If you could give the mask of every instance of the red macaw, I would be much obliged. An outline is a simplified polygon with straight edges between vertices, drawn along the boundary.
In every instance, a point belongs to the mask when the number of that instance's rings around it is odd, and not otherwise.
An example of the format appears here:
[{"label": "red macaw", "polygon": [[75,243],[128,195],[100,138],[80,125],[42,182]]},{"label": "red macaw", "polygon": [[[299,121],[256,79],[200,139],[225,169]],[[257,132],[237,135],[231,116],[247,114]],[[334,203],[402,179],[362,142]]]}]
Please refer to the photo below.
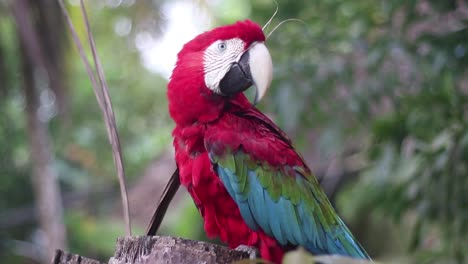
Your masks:
[{"label": "red macaw", "polygon": [[169,112],[176,125],[173,132],[176,162],[178,166],[181,184],[186,187],[204,219],[204,228],[209,237],[218,236],[233,248],[240,245],[257,246],[263,258],[279,263],[287,250],[302,246],[314,254],[337,254],[366,259],[370,258],[336,213],[319,184],[284,132],[267,117],[251,104],[242,92],[254,84],[256,91],[255,103],[263,97],[272,80],[272,61],[268,50],[265,45],[265,36],[261,28],[254,22],[247,20],[230,25],[219,27],[199,35],[184,45],[180,52],[168,86]]}]

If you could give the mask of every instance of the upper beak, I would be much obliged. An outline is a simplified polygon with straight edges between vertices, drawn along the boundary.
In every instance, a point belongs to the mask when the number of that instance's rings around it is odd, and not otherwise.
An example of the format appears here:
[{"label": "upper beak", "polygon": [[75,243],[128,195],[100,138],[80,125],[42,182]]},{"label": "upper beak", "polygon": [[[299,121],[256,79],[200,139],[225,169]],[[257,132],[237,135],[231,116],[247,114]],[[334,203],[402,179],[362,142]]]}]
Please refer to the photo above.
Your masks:
[{"label": "upper beak", "polygon": [[236,93],[244,91],[251,86],[254,85],[256,89],[255,95],[254,104],[258,103],[264,96],[271,83],[272,77],[272,62],[270,54],[263,42],[258,42],[251,45],[251,47],[240,57],[239,61],[233,64],[227,74],[223,78],[220,83],[220,91],[225,95],[232,95]]}]

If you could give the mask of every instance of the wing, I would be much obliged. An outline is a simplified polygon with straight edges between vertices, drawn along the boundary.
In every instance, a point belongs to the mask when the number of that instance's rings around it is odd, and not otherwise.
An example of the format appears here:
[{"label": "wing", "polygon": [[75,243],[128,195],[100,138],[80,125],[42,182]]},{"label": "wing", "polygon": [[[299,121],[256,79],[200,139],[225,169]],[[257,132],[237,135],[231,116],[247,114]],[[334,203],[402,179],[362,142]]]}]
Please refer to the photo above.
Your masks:
[{"label": "wing", "polygon": [[245,112],[238,112],[227,116],[216,126],[208,129],[205,139],[205,146],[208,152],[215,171],[238,206],[244,220],[253,231],[261,228],[264,232],[273,237],[282,245],[289,245],[302,246],[316,254],[338,254],[361,258],[369,258],[367,254],[353,237],[351,233],[336,213],[317,181],[300,157],[294,150],[284,133],[266,117],[255,109]]}]

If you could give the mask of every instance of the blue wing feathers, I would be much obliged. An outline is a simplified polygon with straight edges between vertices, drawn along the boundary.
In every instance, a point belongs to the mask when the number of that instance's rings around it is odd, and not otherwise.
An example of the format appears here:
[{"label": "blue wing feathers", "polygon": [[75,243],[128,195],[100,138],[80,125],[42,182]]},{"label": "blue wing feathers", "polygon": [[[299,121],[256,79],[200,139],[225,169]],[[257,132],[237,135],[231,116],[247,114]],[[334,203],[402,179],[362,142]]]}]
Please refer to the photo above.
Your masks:
[{"label": "blue wing feathers", "polygon": [[315,230],[318,230],[315,225],[314,218],[306,215],[306,211],[304,208],[304,201],[301,201],[298,205],[296,209],[298,213],[300,219],[302,220],[301,225],[304,238],[302,241],[312,241],[313,244],[319,244],[320,242],[317,238],[317,231]]},{"label": "blue wing feathers", "polygon": [[236,195],[231,185],[231,180],[229,174],[233,174],[227,169],[225,169],[220,166],[218,166],[217,173],[224,185],[230,196],[234,198]]},{"label": "blue wing feathers", "polygon": [[301,225],[299,217],[297,213],[297,207],[292,207],[292,213],[291,211],[292,219],[292,223],[291,225],[292,233],[295,239],[295,242],[296,240],[298,245],[299,243],[300,245],[301,241],[305,241],[300,228]]},{"label": "blue wing feathers", "polygon": [[279,216],[279,217],[281,221],[281,231],[282,229],[284,235],[291,244],[298,244],[298,241],[295,239],[292,227],[292,226],[296,224],[292,221],[293,212],[292,211],[293,206],[291,202],[282,197],[281,196],[278,202]]},{"label": "blue wing feathers", "polygon": [[[312,192],[313,185],[300,174],[296,174],[296,183],[299,191],[312,198],[307,202],[303,199],[292,201],[284,196],[280,196],[276,201],[270,195],[267,188],[260,181],[257,174],[258,168],[249,168],[244,164],[236,164],[240,161],[235,159],[235,173],[217,163],[216,171],[231,197],[235,200],[239,207],[241,215],[246,223],[253,231],[261,227],[263,231],[273,237],[282,245],[292,244],[302,246],[314,254],[337,254],[368,259],[369,257],[358,243],[354,239],[349,231],[340,218],[322,212],[319,205],[324,202],[320,197]],[[311,205],[310,200],[316,201],[317,205]],[[246,176],[239,178],[238,173]],[[330,219],[335,221],[330,225]],[[271,184],[278,184],[272,180]]]},{"label": "blue wing feathers", "polygon": [[282,232],[280,219],[275,204],[271,201],[270,203],[271,198],[265,193],[265,189],[261,185],[256,175],[253,171],[249,171],[249,180],[250,192],[248,201],[252,209],[257,211],[255,215],[255,219],[262,228],[266,234],[273,234],[280,244],[286,245],[287,241]]},{"label": "blue wing feathers", "polygon": [[285,230],[286,230],[288,235],[288,239],[290,243],[295,245],[299,244],[303,241],[302,238],[300,228],[300,224],[297,218],[297,216],[295,210],[295,206],[289,201],[283,198],[279,199],[282,200],[283,206],[280,206],[284,209],[282,213],[283,222],[286,228]]},{"label": "blue wing feathers", "polygon": [[[262,228],[267,234],[272,232],[271,221],[267,221],[272,217],[276,218],[277,216],[275,215],[274,204],[268,201],[271,201],[270,197],[266,194],[262,187],[258,189],[261,189],[261,193],[260,192],[259,196],[261,195],[262,199],[262,204],[261,206],[263,209],[261,216],[264,221],[261,222],[265,225],[262,225]],[[253,173],[249,173],[249,179],[250,183],[252,180],[250,179],[252,176],[254,181],[255,178],[255,174]],[[260,186],[261,187],[259,183],[258,186]]]},{"label": "blue wing feathers", "polygon": [[248,204],[247,199],[243,197],[234,191],[233,185],[237,184],[230,184],[235,182],[231,180],[234,176],[232,172],[228,169],[225,169],[218,165],[217,171],[218,175],[225,186],[225,187],[230,195],[237,203],[239,207],[241,215],[248,226],[253,230],[257,230],[258,226],[256,222],[252,213],[252,210]]},{"label": "blue wing feathers", "polygon": [[238,204],[242,216],[247,225],[253,230],[258,230],[258,226],[256,221],[254,220],[254,216],[249,205],[247,201],[243,201],[245,202],[241,202]]},{"label": "blue wing feathers", "polygon": [[248,175],[250,187],[250,191],[248,199],[249,206],[250,204],[253,212],[255,209],[254,215],[257,222],[259,226],[264,227],[269,226],[268,221],[268,217],[266,217],[268,210],[265,205],[263,195],[263,187],[259,184],[256,183],[259,181],[254,180],[255,178],[254,174],[249,171]]},{"label": "blue wing feathers", "polygon": [[287,217],[287,212],[286,212],[288,204],[283,197],[280,197],[280,198],[277,203],[278,204],[277,208],[278,216],[277,216],[280,223],[280,230],[287,241],[292,243],[291,238],[291,234],[288,229]]},{"label": "blue wing feathers", "polygon": [[326,239],[327,237],[327,247],[330,251],[343,254],[343,253],[340,252],[343,252],[344,250],[343,246],[340,241],[336,240],[336,238],[332,237],[331,234],[327,234]]}]

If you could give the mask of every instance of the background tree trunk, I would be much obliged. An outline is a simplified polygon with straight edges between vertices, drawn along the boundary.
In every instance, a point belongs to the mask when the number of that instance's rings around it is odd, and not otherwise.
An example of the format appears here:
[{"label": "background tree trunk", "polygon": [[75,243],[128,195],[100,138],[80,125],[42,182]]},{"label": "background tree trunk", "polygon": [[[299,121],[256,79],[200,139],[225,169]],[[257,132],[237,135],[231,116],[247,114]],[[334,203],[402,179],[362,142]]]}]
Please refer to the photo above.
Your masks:
[{"label": "background tree trunk", "polygon": [[41,228],[45,231],[47,247],[45,261],[50,260],[53,256],[55,249],[66,246],[66,242],[65,227],[63,221],[63,213],[61,197],[57,180],[57,174],[54,168],[53,161],[53,156],[46,126],[38,117],[38,102],[33,79],[33,74],[30,61],[24,57],[22,64],[24,73],[24,91],[27,105],[26,108],[28,135],[30,150],[30,158],[32,162],[32,179],[36,200],[36,208],[39,218]]},{"label": "background tree trunk", "polygon": [[[32,179],[33,187],[36,198],[36,209],[40,225],[45,234],[43,262],[48,264],[58,248],[66,248],[66,233],[63,218],[63,212],[62,201],[57,180],[57,173],[54,167],[54,158],[47,128],[48,119],[40,116],[41,101],[39,95],[49,89],[57,85],[59,78],[56,71],[52,71],[50,65],[55,65],[54,59],[58,58],[44,48],[49,43],[43,39],[47,36],[40,31],[47,29],[50,24],[44,19],[48,16],[40,13],[47,8],[37,8],[42,5],[50,5],[49,1],[38,1],[16,0],[12,5],[12,9],[19,35],[19,40],[21,51],[21,68],[23,79],[23,88],[26,104],[26,115],[30,157],[32,165]],[[47,84],[40,87],[37,77],[47,80]]]}]

